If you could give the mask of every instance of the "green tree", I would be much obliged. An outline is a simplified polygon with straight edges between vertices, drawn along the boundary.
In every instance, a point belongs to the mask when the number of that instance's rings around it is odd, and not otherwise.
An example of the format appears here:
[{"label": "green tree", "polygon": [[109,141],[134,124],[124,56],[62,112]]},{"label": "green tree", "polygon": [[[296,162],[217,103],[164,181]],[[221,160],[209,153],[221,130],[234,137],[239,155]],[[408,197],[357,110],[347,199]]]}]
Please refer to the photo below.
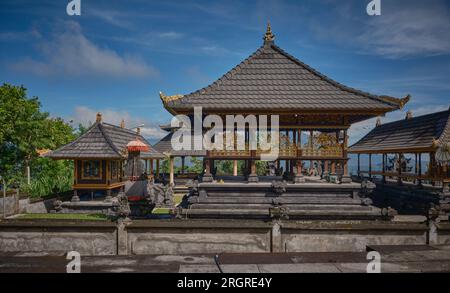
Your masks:
[{"label": "green tree", "polygon": [[[37,97],[27,98],[26,89],[22,86],[15,86],[7,84],[3,84],[0,88],[0,128],[0,176],[8,181],[8,183],[17,182],[26,183],[25,176],[27,168],[32,169],[32,174],[36,173],[34,180],[49,181],[48,185],[53,186],[48,190],[54,190],[56,186],[60,185],[70,179],[71,173],[66,174],[69,167],[68,163],[60,163],[52,162],[48,159],[39,158],[38,150],[43,149],[55,149],[69,142],[75,138],[72,128],[59,118],[50,118],[48,113],[40,111],[41,106]],[[40,168],[39,164],[47,164],[53,167],[45,168]],[[65,174],[65,179],[60,176],[56,176],[54,172],[60,172],[60,175]],[[52,174],[51,169],[54,169]]]},{"label": "green tree", "polygon": [[0,132],[0,173],[2,177],[8,181],[15,177],[20,169],[28,164],[32,155],[31,149],[38,147],[39,140],[35,138],[34,133],[42,133],[42,128],[40,124],[46,117],[39,110],[40,105],[37,98],[28,99],[26,95],[26,89],[22,86],[13,86],[5,83],[0,89],[0,125],[2,125]]},{"label": "green tree", "polygon": [[234,165],[233,160],[223,160],[219,161],[216,161],[217,170],[217,174],[220,175],[232,175],[233,173],[233,167]]},{"label": "green tree", "polygon": [[191,165],[187,167],[187,172],[191,173],[195,173],[200,174],[203,172],[203,160],[197,157],[191,157],[190,159],[190,163]]},{"label": "green tree", "polygon": [[261,176],[265,176],[267,172],[268,162],[266,161],[256,161],[256,169],[257,175]]}]

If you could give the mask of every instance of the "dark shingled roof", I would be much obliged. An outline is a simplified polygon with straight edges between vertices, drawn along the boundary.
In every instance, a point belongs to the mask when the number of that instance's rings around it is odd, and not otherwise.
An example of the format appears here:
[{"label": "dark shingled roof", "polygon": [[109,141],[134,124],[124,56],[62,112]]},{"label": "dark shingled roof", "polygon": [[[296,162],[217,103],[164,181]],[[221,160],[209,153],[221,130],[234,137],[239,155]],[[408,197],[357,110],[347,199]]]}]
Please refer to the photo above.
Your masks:
[{"label": "dark shingled roof", "polygon": [[126,144],[137,137],[150,146],[150,151],[141,153],[141,158],[165,158],[162,154],[153,149],[148,141],[142,136],[133,131],[110,124],[100,122],[96,122],[82,135],[72,142],[44,155],[46,157],[57,159],[97,158],[99,159],[103,158],[120,159],[125,157]]},{"label": "dark shingled roof", "polygon": [[174,114],[181,110],[187,111],[195,106],[202,106],[204,110],[227,111],[238,110],[278,110],[283,111],[287,110],[308,111],[335,110],[362,110],[383,112],[383,113],[401,108],[409,100],[409,96],[402,99],[398,99],[386,96],[379,96],[360,91],[343,85],[327,77],[285,52],[272,42],[266,42],[258,50],[245,60],[212,84],[195,92],[182,96],[165,96],[161,93],[161,98],[166,108]]},{"label": "dark shingled roof", "polygon": [[397,121],[381,125],[376,127],[360,140],[349,148],[349,152],[354,153],[377,152],[388,152],[392,150],[403,151],[407,151],[417,149],[427,149],[432,150],[433,146],[433,140],[437,140],[439,144],[448,143],[450,140],[450,110],[444,111]]},{"label": "dark shingled roof", "polygon": [[[204,150],[175,150],[172,148],[171,140],[174,133],[175,132],[170,132],[163,138],[157,143],[154,146],[155,150],[156,150],[161,153],[165,154],[169,154],[173,157],[184,156],[198,157],[202,157],[206,156],[206,151]],[[192,140],[191,144],[192,148],[193,149],[194,145],[194,135],[192,135]]]}]

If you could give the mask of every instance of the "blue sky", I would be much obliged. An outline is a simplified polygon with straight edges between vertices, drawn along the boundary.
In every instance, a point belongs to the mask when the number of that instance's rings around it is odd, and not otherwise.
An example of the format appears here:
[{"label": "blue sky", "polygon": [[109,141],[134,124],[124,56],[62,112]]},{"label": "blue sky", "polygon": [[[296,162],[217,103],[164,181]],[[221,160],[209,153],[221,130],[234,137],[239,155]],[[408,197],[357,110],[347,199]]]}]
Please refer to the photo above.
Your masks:
[{"label": "blue sky", "polygon": [[[1,0],[0,8],[0,81],[27,86],[30,95],[39,97],[45,110],[75,123],[93,121],[98,110],[104,113],[105,119],[116,124],[124,117],[129,127],[145,122],[144,134],[153,140],[163,135],[156,125],[170,121],[170,114],[165,111],[159,99],[159,90],[169,95],[189,93],[209,84],[256,50],[261,44],[267,21],[271,22],[276,44],[309,65],[341,83],[376,94],[384,94],[399,97],[411,94],[412,100],[403,111],[397,111],[382,118],[385,122],[403,118],[407,110],[412,110],[415,116],[449,108],[450,85],[450,2],[440,0],[420,1],[382,0],[382,16],[369,17],[366,13],[366,6],[369,0],[341,1],[322,0],[298,1],[243,0],[203,1],[149,1],[137,0],[121,1],[81,0],[81,16],[67,16],[66,9],[67,0],[47,1]],[[374,126],[374,119],[351,127],[351,141],[355,141]]]}]

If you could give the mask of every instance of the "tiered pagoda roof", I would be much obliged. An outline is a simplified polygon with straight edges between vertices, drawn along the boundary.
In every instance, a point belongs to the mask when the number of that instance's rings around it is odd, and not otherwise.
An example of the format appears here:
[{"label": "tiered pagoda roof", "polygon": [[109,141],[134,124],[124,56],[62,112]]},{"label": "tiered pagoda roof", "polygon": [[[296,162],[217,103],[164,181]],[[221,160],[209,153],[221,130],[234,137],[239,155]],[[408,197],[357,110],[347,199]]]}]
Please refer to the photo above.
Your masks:
[{"label": "tiered pagoda roof", "polygon": [[360,140],[349,148],[349,152],[354,153],[376,153],[399,152],[411,152],[418,151],[422,152],[431,151],[439,146],[450,142],[450,108],[449,110],[411,118],[408,114],[405,119],[377,126]]},{"label": "tiered pagoda roof", "polygon": [[[169,124],[164,125],[160,125],[161,129],[170,132],[154,145],[154,149],[163,154],[175,157],[191,156],[194,157],[202,157],[206,156],[206,150],[195,150],[192,146],[192,150],[174,150],[171,142],[175,131],[179,128],[177,127],[173,127]],[[191,145],[194,146],[194,140],[196,136],[192,135],[191,140]]]},{"label": "tiered pagoda roof", "polygon": [[209,86],[186,95],[166,96],[161,92],[160,96],[166,109],[173,114],[186,113],[192,112],[192,107],[201,106],[204,112],[233,113],[255,111],[273,113],[322,113],[326,111],[353,113],[360,111],[364,113],[370,113],[374,116],[402,108],[404,104],[408,102],[410,96],[400,99],[387,96],[374,95],[341,84],[322,74],[296,58],[288,54],[274,43],[274,37],[269,27],[264,39],[264,43],[259,49],[238,65]]},{"label": "tiered pagoda roof", "polygon": [[55,159],[121,159],[126,157],[126,147],[129,142],[134,140],[137,138],[149,146],[150,150],[147,152],[141,152],[141,158],[164,158],[164,155],[155,150],[143,136],[134,131],[107,123],[101,122],[101,116],[98,116],[96,122],[83,134],[74,141],[44,155],[43,156]]}]

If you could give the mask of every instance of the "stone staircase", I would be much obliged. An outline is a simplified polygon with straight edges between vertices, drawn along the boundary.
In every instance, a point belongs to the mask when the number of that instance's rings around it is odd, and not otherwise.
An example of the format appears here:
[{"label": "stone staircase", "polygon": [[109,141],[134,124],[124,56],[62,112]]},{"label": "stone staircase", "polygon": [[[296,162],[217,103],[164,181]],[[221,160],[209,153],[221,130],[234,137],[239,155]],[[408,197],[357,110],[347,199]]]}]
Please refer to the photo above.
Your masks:
[{"label": "stone staircase", "polygon": [[392,215],[392,211],[383,210],[371,205],[371,201],[361,193],[361,183],[337,184],[322,182],[312,182],[300,184],[288,184],[280,182],[272,183],[201,183],[192,190],[187,202],[183,204],[183,208],[178,211],[182,217],[195,218],[235,218],[268,219],[278,217],[303,220],[317,219],[330,220],[358,220],[389,219]]}]

